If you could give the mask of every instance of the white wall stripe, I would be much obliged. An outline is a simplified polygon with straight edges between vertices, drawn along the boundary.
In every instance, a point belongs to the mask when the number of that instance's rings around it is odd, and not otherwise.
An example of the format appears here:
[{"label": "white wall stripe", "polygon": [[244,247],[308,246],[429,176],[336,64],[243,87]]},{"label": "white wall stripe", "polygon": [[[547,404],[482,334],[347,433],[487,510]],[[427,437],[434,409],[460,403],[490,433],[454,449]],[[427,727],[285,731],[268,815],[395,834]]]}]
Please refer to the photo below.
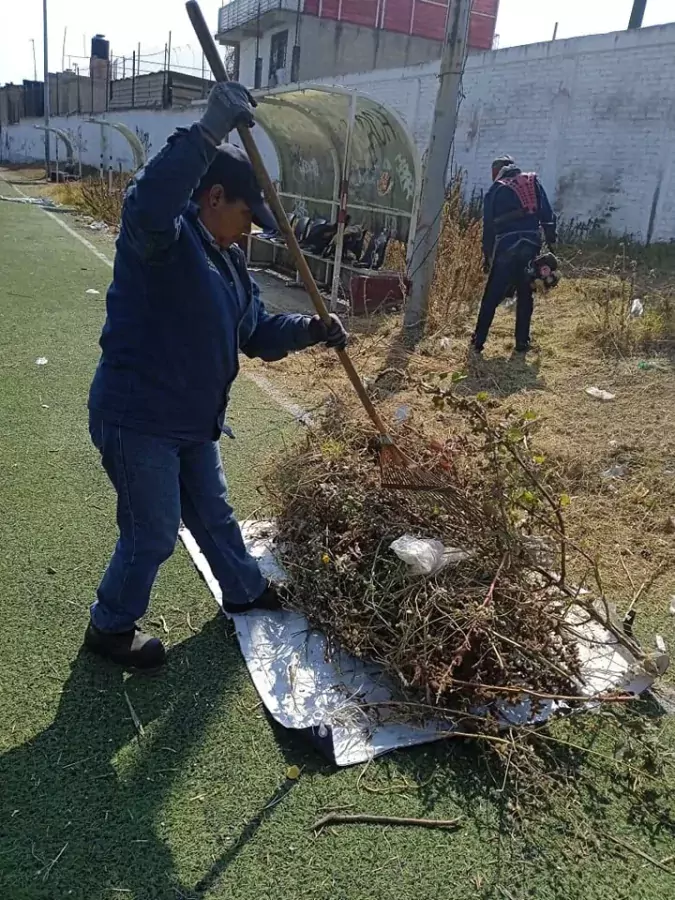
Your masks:
[{"label": "white wall stripe", "polygon": [[[274,401],[277,405],[302,424],[309,425],[311,421],[310,414],[274,385],[266,376],[260,374],[242,372],[243,376],[254,384]],[[60,216],[42,207],[37,207],[70,235],[82,244],[109,268],[113,269],[113,261],[110,259],[83,236],[79,234],[64,221]],[[29,197],[13,183],[0,174],[0,180],[9,185],[23,198]]]}]

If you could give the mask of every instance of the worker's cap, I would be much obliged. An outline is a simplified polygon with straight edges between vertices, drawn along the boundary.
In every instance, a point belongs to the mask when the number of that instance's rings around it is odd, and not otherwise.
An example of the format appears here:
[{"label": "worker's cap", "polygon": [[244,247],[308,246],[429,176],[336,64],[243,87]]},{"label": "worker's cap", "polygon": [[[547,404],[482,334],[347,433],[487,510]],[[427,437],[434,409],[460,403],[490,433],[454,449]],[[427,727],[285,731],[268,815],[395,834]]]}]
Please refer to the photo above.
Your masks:
[{"label": "worker's cap", "polygon": [[508,154],[504,154],[495,158],[492,163],[492,168],[501,170],[503,168],[510,165],[514,165],[515,161],[513,157]]},{"label": "worker's cap", "polygon": [[276,231],[277,227],[274,216],[266,203],[249,159],[241,149],[233,144],[225,143],[218,148],[216,155],[209,168],[202,178],[196,190],[197,195],[217,184],[222,185],[228,200],[233,201],[239,199],[243,200],[251,211],[253,222],[266,231]]}]

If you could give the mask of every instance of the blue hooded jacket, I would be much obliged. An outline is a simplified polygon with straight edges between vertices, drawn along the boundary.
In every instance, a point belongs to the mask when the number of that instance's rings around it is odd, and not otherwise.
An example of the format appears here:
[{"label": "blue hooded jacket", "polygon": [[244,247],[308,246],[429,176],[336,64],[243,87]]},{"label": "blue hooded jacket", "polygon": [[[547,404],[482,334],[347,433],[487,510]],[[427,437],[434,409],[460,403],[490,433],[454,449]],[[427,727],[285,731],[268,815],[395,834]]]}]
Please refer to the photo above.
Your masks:
[{"label": "blue hooded jacket", "polygon": [[100,341],[102,352],[89,394],[89,408],[100,413],[104,421],[172,438],[200,441],[217,440],[223,429],[230,388],[239,371],[238,352],[272,361],[312,345],[308,316],[268,314],[246,267],[244,255],[237,246],[226,250],[244,289],[237,292],[236,282],[221,253],[213,248],[200,225],[191,196],[215,155],[215,148],[204,136],[198,124],[178,131],[134,179],[125,196],[112,282],[106,297],[107,315]]},{"label": "blue hooded jacket", "polygon": [[[484,199],[483,232],[483,251],[485,259],[490,261],[496,252],[502,253],[511,249],[524,237],[537,244],[541,245],[540,228],[543,228],[546,239],[550,245],[556,242],[556,218],[546,193],[537,176],[535,186],[538,207],[536,213],[520,216],[521,204],[515,192],[498,180],[494,181]],[[499,178],[511,178],[521,174],[521,169],[515,165],[510,165],[501,170]]]}]

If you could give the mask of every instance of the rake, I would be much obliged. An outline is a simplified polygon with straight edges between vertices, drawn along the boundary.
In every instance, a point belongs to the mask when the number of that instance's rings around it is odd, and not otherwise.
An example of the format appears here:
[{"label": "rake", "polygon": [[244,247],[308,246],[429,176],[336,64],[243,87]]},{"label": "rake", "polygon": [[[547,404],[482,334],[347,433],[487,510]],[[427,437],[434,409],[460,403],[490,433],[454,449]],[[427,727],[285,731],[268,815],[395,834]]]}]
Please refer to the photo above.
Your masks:
[{"label": "rake", "polygon": [[[339,359],[367,414],[378,432],[379,460],[382,486],[389,489],[402,490],[430,491],[434,493],[442,493],[452,490],[447,481],[433,472],[416,468],[392,440],[387,428],[369,396],[346,350],[336,350]],[[238,126],[237,130],[267,202],[274,214],[301,279],[317,313],[326,325],[331,325],[330,313],[321,295],[272,181],[267,171],[250,129],[246,126]],[[187,0],[186,9],[198,40],[216,81],[225,83],[229,80],[222,60],[197,0]]]}]

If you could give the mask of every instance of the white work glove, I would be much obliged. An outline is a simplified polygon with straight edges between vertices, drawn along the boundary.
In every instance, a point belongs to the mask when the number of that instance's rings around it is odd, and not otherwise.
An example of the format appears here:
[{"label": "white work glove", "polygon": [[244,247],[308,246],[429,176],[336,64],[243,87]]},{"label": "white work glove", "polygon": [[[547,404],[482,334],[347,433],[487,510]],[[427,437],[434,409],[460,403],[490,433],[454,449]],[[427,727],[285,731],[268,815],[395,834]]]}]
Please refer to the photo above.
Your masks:
[{"label": "white work glove", "polygon": [[220,144],[229,133],[241,124],[251,128],[254,124],[253,108],[257,105],[255,100],[247,89],[242,85],[236,82],[216,83],[210,92],[206,108],[199,124],[216,145]]}]

